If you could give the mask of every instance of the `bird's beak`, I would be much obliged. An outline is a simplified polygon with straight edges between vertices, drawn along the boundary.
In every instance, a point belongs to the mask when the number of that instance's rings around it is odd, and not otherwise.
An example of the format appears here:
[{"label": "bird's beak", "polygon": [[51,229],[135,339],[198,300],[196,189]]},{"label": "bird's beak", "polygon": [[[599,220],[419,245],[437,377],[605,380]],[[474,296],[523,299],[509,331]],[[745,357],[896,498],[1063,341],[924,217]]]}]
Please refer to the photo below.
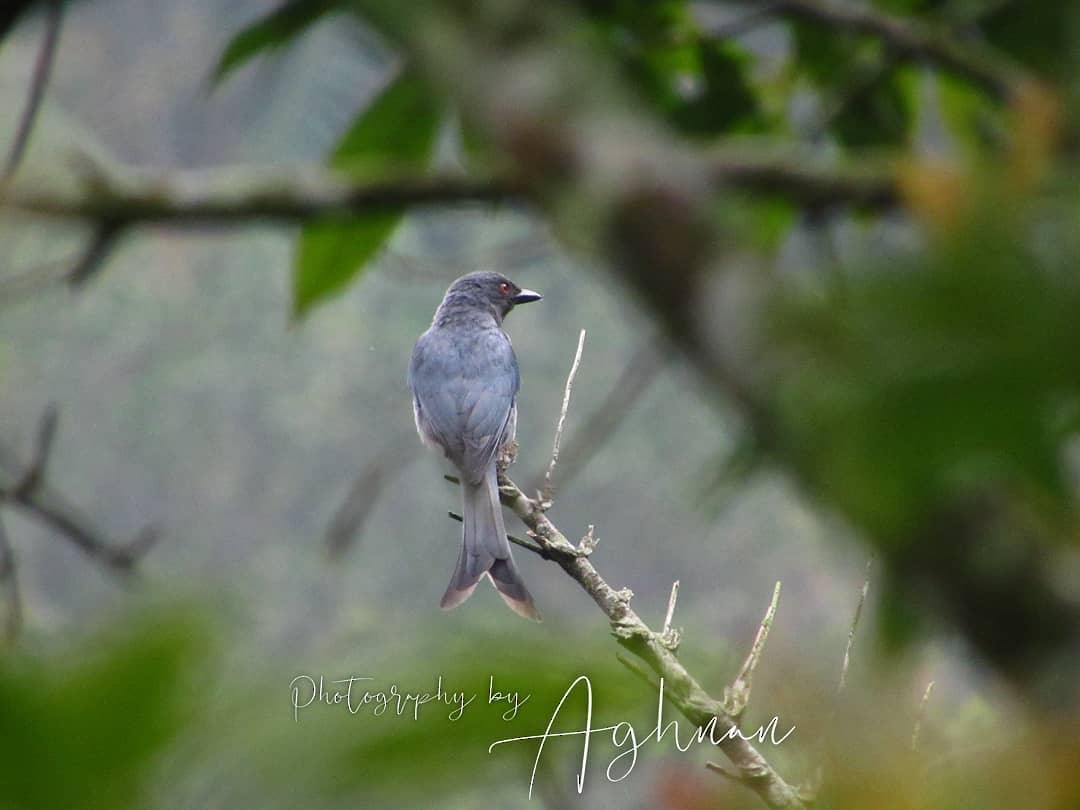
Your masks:
[{"label": "bird's beak", "polygon": [[526,289],[523,289],[512,299],[514,304],[518,305],[538,301],[542,299],[542,295],[534,291]]}]

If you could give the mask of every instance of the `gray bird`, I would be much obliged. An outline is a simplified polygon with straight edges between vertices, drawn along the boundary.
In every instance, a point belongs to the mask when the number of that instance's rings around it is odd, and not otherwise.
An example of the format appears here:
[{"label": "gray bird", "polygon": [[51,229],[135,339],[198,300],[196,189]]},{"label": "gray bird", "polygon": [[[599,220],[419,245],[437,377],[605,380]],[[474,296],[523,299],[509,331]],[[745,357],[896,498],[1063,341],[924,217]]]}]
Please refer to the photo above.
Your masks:
[{"label": "gray bird", "polygon": [[512,558],[504,524],[498,490],[496,464],[500,449],[514,438],[516,427],[516,397],[520,383],[519,370],[511,342],[502,325],[505,317],[515,305],[541,300],[540,294],[521,288],[499,273],[475,272],[454,280],[437,309],[430,328],[421,335],[413,349],[408,372],[408,383],[412,393],[417,431],[425,445],[441,450],[459,470],[463,496],[462,546],[454,573],[440,604],[446,611],[459,605],[472,594],[481,578],[487,575],[507,605],[523,617],[540,620],[540,616]]}]

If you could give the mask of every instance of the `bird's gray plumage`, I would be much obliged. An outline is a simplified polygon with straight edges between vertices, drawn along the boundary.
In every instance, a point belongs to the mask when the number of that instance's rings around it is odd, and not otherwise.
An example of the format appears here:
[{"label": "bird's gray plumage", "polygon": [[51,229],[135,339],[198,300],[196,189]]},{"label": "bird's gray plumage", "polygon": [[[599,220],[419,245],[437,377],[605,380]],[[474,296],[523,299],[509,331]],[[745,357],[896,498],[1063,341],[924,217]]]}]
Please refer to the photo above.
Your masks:
[{"label": "bird's gray plumage", "polygon": [[431,327],[420,336],[413,351],[408,373],[417,429],[424,443],[441,450],[460,472],[463,497],[462,547],[456,568],[440,605],[449,610],[469,598],[482,576],[488,575],[505,602],[520,615],[539,620],[539,615],[513,561],[499,502],[496,467],[499,450],[514,438],[516,427],[516,398],[520,384],[519,367],[509,338],[502,327],[503,318],[517,304],[538,300],[540,295],[520,288],[498,273],[480,272],[461,277],[451,285],[435,314]]}]

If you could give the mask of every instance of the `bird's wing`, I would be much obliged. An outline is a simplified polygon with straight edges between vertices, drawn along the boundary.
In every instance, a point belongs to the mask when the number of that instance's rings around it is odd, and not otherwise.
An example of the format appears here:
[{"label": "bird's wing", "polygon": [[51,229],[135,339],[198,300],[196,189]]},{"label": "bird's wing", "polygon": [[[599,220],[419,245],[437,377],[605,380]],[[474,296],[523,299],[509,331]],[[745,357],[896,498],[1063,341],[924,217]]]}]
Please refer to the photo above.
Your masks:
[{"label": "bird's wing", "polygon": [[461,434],[459,411],[455,389],[461,377],[460,361],[455,346],[440,335],[434,334],[430,330],[421,335],[413,350],[409,365],[407,381],[414,398],[414,409],[418,429],[423,437],[440,445],[451,460],[457,464],[464,450]]},{"label": "bird's wing", "polygon": [[516,412],[515,401],[520,379],[516,358],[508,338],[501,330],[480,330],[464,339],[430,330],[417,341],[409,366],[408,383],[413,393],[418,425],[422,423],[429,437],[442,446],[448,457],[471,482],[481,481],[501,446],[513,430]]},{"label": "bird's wing", "polygon": [[510,341],[502,330],[489,330],[478,342],[476,354],[477,368],[463,391],[462,413],[465,418],[462,434],[464,445],[463,471],[470,479],[481,480],[495,458],[500,448],[511,436],[516,415],[516,396],[520,383],[519,369]]}]

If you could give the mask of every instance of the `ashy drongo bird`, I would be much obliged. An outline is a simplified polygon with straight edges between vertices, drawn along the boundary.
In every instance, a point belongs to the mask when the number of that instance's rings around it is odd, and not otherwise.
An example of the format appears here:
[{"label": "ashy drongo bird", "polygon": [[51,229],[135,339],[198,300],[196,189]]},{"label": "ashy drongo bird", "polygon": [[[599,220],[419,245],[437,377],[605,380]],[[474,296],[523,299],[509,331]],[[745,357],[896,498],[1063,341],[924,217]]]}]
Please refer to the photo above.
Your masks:
[{"label": "ashy drongo bird", "polygon": [[523,617],[539,620],[540,616],[514,563],[503,520],[497,481],[496,462],[501,448],[515,437],[520,373],[511,342],[503,327],[503,319],[516,305],[541,300],[540,294],[520,287],[496,272],[474,272],[453,281],[436,311],[430,328],[421,335],[412,351],[407,380],[412,393],[416,426],[423,443],[440,450],[459,470],[463,497],[462,547],[453,576],[440,604],[447,611],[467,600],[481,579],[487,574],[505,603]]}]

